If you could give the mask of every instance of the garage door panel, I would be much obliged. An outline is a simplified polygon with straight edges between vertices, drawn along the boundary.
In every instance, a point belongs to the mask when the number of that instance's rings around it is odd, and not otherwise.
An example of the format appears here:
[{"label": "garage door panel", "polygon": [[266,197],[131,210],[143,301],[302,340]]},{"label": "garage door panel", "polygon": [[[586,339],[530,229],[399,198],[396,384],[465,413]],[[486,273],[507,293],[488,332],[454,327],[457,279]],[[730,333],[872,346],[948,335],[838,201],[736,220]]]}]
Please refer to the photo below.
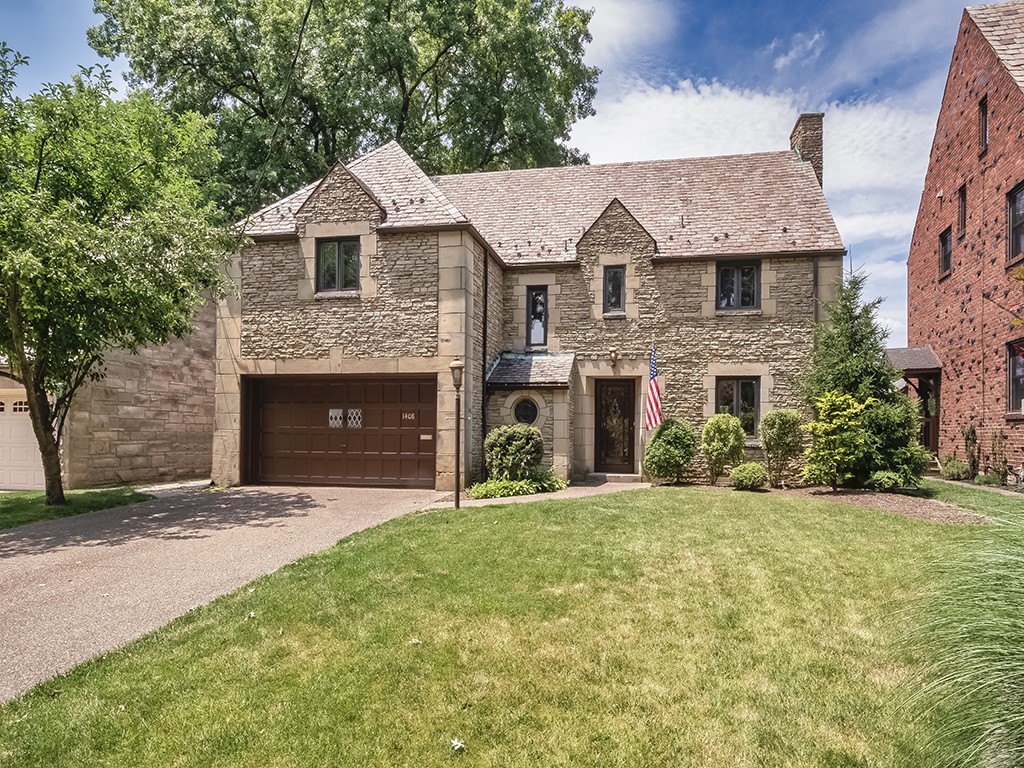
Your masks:
[{"label": "garage door panel", "polygon": [[45,477],[43,472],[41,456],[32,426],[29,413],[20,406],[16,412],[13,407],[14,402],[23,403],[25,399],[24,390],[13,389],[0,392],[0,490],[39,490],[45,488]]},{"label": "garage door panel", "polygon": [[422,378],[391,380],[368,379],[266,379],[258,380],[253,387],[255,424],[252,430],[253,479],[259,482],[434,487],[435,478],[436,381]]}]

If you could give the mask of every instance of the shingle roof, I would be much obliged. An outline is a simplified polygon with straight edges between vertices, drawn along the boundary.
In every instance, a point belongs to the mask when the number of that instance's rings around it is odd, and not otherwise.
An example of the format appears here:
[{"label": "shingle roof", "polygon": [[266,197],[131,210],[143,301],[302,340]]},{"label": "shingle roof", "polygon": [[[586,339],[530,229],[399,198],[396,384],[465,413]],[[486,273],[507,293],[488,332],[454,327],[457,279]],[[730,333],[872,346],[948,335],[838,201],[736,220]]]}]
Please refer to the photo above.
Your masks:
[{"label": "shingle roof", "polygon": [[[656,240],[659,257],[696,257],[775,253],[804,253],[843,250],[841,239],[811,165],[800,161],[792,151],[728,156],[479,173],[427,177],[394,141],[350,163],[347,168],[369,188],[387,210],[383,228],[472,225],[507,265],[576,261],[576,243],[615,197],[619,199]],[[251,216],[245,230],[252,236],[295,234],[294,214],[316,187],[314,183]]]},{"label": "shingle roof", "polygon": [[1011,0],[1011,2],[972,6],[965,9],[1019,86],[1024,90],[1024,0]]},{"label": "shingle roof", "polygon": [[887,349],[887,356],[891,364],[902,371],[936,371],[941,370],[941,365],[932,347],[922,347],[892,348]]},{"label": "shingle roof", "polygon": [[432,180],[459,207],[504,261],[512,265],[538,261],[574,261],[576,243],[614,197],[618,199],[655,238],[660,257],[675,257],[842,250],[841,239],[811,165],[800,161],[792,151],[756,154],[438,176]]},{"label": "shingle roof", "polygon": [[568,386],[570,379],[575,357],[574,353],[558,354],[542,354],[502,353],[487,378],[488,385],[511,386]]}]

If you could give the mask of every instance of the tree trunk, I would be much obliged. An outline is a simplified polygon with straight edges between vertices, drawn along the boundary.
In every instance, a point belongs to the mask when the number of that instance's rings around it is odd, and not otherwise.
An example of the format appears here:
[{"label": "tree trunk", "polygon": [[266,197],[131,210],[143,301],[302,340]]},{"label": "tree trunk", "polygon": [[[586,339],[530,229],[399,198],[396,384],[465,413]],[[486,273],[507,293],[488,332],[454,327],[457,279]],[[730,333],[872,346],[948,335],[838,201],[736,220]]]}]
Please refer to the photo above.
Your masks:
[{"label": "tree trunk", "polygon": [[46,505],[61,505],[66,503],[62,480],[59,450],[54,436],[50,433],[47,440],[40,442],[45,482],[45,499]]}]

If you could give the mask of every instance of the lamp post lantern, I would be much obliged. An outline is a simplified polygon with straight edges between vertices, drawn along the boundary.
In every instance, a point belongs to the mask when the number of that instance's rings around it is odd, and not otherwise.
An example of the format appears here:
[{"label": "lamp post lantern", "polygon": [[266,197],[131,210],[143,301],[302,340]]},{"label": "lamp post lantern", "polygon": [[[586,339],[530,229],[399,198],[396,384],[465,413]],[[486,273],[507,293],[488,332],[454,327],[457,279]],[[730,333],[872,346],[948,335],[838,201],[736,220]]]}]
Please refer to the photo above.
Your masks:
[{"label": "lamp post lantern", "polygon": [[464,364],[462,360],[456,358],[450,365],[452,380],[455,391],[455,508],[460,509],[461,465],[461,448],[460,444],[461,434],[461,389],[463,381]]}]

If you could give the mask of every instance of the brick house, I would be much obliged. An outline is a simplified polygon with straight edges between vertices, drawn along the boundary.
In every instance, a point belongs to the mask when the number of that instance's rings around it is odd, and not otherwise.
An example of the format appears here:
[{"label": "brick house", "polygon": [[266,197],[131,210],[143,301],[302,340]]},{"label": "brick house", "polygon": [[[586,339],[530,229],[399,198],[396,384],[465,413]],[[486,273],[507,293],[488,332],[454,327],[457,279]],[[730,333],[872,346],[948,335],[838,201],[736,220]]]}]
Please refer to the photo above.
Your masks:
[{"label": "brick house", "polygon": [[[954,49],[936,129],[908,261],[908,341],[919,364],[925,351],[931,353],[930,371],[924,371],[925,388],[935,404],[928,412],[936,428],[929,446],[943,455],[955,453],[964,458],[961,427],[975,423],[984,464],[991,460],[992,437],[1000,432],[1008,436],[1007,456],[1015,465],[1024,461],[1024,328],[1014,323],[1023,316],[1024,287],[1012,279],[1012,268],[1024,265],[1024,50],[1024,0],[968,8],[964,11]],[[906,378],[912,382],[920,378],[913,371]]]},{"label": "brick house", "polygon": [[448,365],[456,358],[465,361],[463,483],[481,477],[484,433],[495,425],[518,421],[536,424],[544,435],[547,463],[560,475],[637,474],[644,436],[641,415],[652,341],[656,341],[665,412],[700,424],[718,409],[737,414],[754,442],[758,414],[776,407],[800,407],[796,381],[812,349],[812,325],[840,276],[844,249],[822,192],[822,114],[801,115],[791,137],[792,150],[747,155],[427,177],[395,142],[330,171],[324,178],[253,215],[245,224],[253,243],[230,265],[239,295],[218,305],[217,397],[213,478],[218,483],[296,483],[423,486],[450,490],[454,485],[454,391]]},{"label": "brick house", "polygon": [[[196,329],[189,337],[160,346],[142,348],[137,355],[115,349],[106,355],[106,378],[84,384],[75,397],[65,425],[61,445],[61,460],[65,487],[74,488],[131,483],[145,483],[209,477],[214,414],[214,352],[215,310],[211,303],[201,310],[194,322]],[[4,375],[0,365],[0,489],[42,489],[44,484],[41,458],[29,418],[24,387]]]}]

